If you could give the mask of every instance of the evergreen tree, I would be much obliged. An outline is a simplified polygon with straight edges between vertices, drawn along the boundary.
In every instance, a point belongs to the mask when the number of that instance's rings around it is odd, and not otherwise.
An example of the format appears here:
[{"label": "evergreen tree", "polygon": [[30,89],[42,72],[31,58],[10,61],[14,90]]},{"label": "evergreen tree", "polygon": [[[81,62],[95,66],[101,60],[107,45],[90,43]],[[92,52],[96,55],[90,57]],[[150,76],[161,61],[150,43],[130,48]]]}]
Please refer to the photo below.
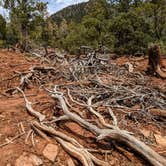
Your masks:
[{"label": "evergreen tree", "polygon": [[0,40],[5,40],[6,34],[6,20],[4,19],[2,15],[0,15]]},{"label": "evergreen tree", "polygon": [[3,6],[8,9],[10,10],[10,17],[11,25],[15,26],[14,27],[14,32],[15,30],[17,34],[22,46],[23,50],[28,51],[28,40],[31,24],[32,24],[34,19],[39,16],[42,15],[43,10],[45,10],[46,6],[46,4],[41,2],[37,0],[3,0]]}]

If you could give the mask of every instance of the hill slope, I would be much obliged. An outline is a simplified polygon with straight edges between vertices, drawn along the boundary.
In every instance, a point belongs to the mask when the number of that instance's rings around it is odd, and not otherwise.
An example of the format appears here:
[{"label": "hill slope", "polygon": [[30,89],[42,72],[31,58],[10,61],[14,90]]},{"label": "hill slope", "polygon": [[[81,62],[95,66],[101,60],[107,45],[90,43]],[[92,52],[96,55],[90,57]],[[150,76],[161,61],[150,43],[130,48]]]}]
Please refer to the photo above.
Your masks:
[{"label": "hill slope", "polygon": [[51,16],[52,20],[56,22],[58,24],[60,24],[64,18],[67,22],[73,21],[76,22],[80,22],[84,15],[85,16],[87,12],[87,7],[89,3],[90,2],[84,2],[82,3],[81,3],[69,6],[63,9],[56,13]]},{"label": "hill slope", "polygon": [[[89,123],[97,126],[102,126],[99,120],[94,118],[92,114],[84,107],[71,100],[69,96],[70,92],[75,100],[86,101],[86,97],[94,95],[95,97],[94,104],[99,103],[95,110],[98,113],[105,119],[111,121],[109,115],[106,104],[111,105],[114,113],[118,120],[118,126],[123,129],[132,132],[135,137],[145,143],[154,150],[161,153],[165,156],[165,122],[160,116],[160,104],[165,110],[165,90],[166,84],[165,80],[153,76],[149,77],[145,73],[148,63],[148,59],[141,59],[123,56],[114,60],[110,58],[106,63],[102,63],[97,60],[95,63],[98,67],[87,68],[75,68],[82,62],[89,62],[89,58],[81,57],[78,59],[74,56],[69,63],[65,59],[63,64],[59,61],[53,65],[48,61],[44,61],[35,57],[31,57],[21,54],[0,49],[0,139],[0,165],[5,166],[13,164],[19,166],[24,162],[30,165],[40,165],[30,163],[41,163],[46,166],[52,165],[53,163],[49,156],[56,156],[55,165],[64,165],[69,165],[69,160],[76,162],[75,158],[72,157],[61,143],[57,144],[55,138],[47,133],[44,138],[36,132],[37,130],[33,133],[32,123],[38,120],[25,109],[25,103],[21,93],[10,94],[13,88],[20,86],[21,75],[25,77],[25,73],[29,73],[34,66],[41,70],[44,65],[47,69],[51,68],[48,74],[45,70],[38,72],[34,70],[33,78],[29,80],[30,86],[25,89],[24,92],[28,100],[33,102],[33,109],[46,117],[45,121],[48,125],[42,124],[52,131],[58,132],[63,134],[79,143],[83,152],[84,149],[98,149],[104,152],[111,151],[111,153],[108,153],[106,162],[110,165],[128,165],[143,166],[149,164],[131,150],[130,151],[118,142],[114,141],[114,149],[109,141],[105,140],[100,143],[96,142],[96,136],[73,121],[67,121],[59,126],[55,124],[55,130],[52,124],[56,116],[57,120],[61,116],[65,115],[62,110],[63,108],[57,100],[51,98],[50,94],[41,86],[50,88],[53,85],[64,85],[57,90],[62,92],[66,101],[70,101],[72,107],[66,107],[70,113],[74,114],[81,118],[84,118],[86,123]],[[124,66],[129,62],[134,66],[134,72],[129,74],[128,68]],[[159,114],[155,117],[151,113],[152,108],[157,108]],[[105,161],[105,157],[102,153],[97,153],[100,160]],[[71,71],[75,70],[77,75],[73,77],[72,72],[68,71],[68,66],[71,66]],[[97,77],[91,74],[93,70],[98,73]],[[74,77],[81,78],[75,82]],[[77,73],[84,74],[82,78]],[[44,78],[45,82],[41,85],[40,79],[42,82]],[[83,69],[89,70],[85,72],[82,72]],[[148,109],[147,112],[141,109]],[[163,63],[166,64],[166,59]],[[87,117],[90,119],[88,122]]]}]

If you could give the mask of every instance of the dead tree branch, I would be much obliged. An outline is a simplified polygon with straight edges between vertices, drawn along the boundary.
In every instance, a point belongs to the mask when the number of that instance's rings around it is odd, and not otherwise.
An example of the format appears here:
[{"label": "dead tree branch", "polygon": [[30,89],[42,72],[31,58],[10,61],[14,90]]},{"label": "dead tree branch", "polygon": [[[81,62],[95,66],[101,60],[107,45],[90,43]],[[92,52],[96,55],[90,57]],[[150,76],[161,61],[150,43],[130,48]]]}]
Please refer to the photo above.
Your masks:
[{"label": "dead tree branch", "polygon": [[[95,163],[98,165],[103,166],[108,165],[107,163],[102,161],[98,159],[87,151],[85,148],[74,139],[66,135],[61,132],[57,131],[53,128],[42,124],[42,125],[35,121],[35,122],[32,123],[32,126],[36,128],[40,131],[40,130],[54,136],[55,140],[59,142],[66,151],[72,156],[76,158],[85,166],[94,166],[94,162]],[[38,134],[45,138],[45,136],[41,135],[41,132]]]},{"label": "dead tree branch", "polygon": [[32,115],[38,119],[39,119],[40,123],[41,122],[45,119],[45,115],[42,114],[36,111],[32,108],[32,103],[28,101],[28,100],[25,95],[25,94],[21,89],[17,87],[16,89],[20,92],[21,92],[24,98],[24,99],[26,106],[27,111]]},{"label": "dead tree branch", "polygon": [[93,133],[97,135],[97,140],[101,140],[107,138],[112,139],[118,142],[122,142],[140,154],[150,163],[155,166],[161,166],[165,165],[166,161],[165,159],[153,150],[148,146],[142,142],[138,140],[133,136],[124,131],[117,128],[118,129],[107,129],[109,128],[102,129],[88,122],[84,119],[74,113],[70,112],[67,106],[63,96],[62,94],[60,95],[58,91],[57,93],[56,87],[53,92],[52,90],[51,96],[59,101],[60,104],[65,115],[69,117],[72,120]]}]

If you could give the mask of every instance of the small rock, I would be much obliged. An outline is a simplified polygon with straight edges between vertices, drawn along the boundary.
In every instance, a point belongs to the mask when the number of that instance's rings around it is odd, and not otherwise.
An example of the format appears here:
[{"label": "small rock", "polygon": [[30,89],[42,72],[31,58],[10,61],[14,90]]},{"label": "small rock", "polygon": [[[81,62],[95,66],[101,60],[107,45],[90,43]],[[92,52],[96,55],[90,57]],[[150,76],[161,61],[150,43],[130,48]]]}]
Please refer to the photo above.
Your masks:
[{"label": "small rock", "polygon": [[143,135],[147,138],[150,136],[150,130],[145,129],[141,129],[143,130],[140,130]]},{"label": "small rock", "polygon": [[58,154],[58,146],[53,144],[47,144],[43,151],[43,155],[48,159],[53,162],[55,162],[55,160]]},{"label": "small rock", "polygon": [[72,159],[70,157],[67,161],[67,166],[75,166],[75,165]]},{"label": "small rock", "polygon": [[16,160],[15,165],[16,166],[39,166],[43,164],[43,162],[40,158],[33,154],[22,153],[24,154],[22,155]]},{"label": "small rock", "polygon": [[9,162],[6,166],[12,166]]},{"label": "small rock", "polygon": [[30,154],[29,158],[30,158],[35,166],[38,166],[43,164],[43,161],[37,156],[33,154]]}]

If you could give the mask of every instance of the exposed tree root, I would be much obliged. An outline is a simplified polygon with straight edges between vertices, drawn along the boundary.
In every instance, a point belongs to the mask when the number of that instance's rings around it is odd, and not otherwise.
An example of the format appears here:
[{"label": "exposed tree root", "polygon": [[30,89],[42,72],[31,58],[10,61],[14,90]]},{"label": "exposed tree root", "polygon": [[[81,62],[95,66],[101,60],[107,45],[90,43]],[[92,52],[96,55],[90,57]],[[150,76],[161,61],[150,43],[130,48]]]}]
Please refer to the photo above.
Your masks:
[{"label": "exposed tree root", "polygon": [[[87,151],[85,148],[74,139],[66,135],[61,132],[57,131],[53,128],[39,123],[35,121],[35,122],[32,123],[33,129],[34,127],[37,128],[40,132],[40,130],[47,133],[48,134],[52,135],[62,146],[70,155],[76,158],[85,166],[94,166],[94,162],[95,163],[98,165],[105,166],[109,165],[107,163],[102,161],[98,159]],[[40,135],[47,140],[45,136],[39,132],[39,136]]]},{"label": "exposed tree root", "polygon": [[[148,146],[134,137],[131,133],[125,130],[121,130],[118,126],[118,122],[111,108],[108,108],[108,112],[113,121],[110,125],[103,116],[97,111],[98,104],[103,104],[104,99],[107,98],[106,93],[109,95],[110,105],[115,101],[115,105],[119,106],[117,101],[122,101],[135,99],[135,98],[139,101],[143,101],[151,95],[157,95],[146,89],[148,92],[144,93],[142,87],[143,86],[136,86],[134,89],[128,86],[124,82],[120,86],[119,84],[112,86],[107,85],[102,82],[98,76],[99,81],[95,81],[95,87],[86,97],[87,103],[81,98],[75,101],[68,90],[68,96],[73,103],[80,106],[85,108],[91,114],[96,117],[96,124],[90,122],[77,114],[70,111],[69,108],[73,109],[72,106],[62,92],[57,91],[55,86],[54,90],[50,91],[49,92],[52,97],[57,100],[61,107],[64,114],[61,116],[51,120],[47,122],[44,122],[46,116],[38,112],[33,109],[31,102],[29,102],[24,93],[24,90],[28,85],[33,78],[36,77],[36,72],[43,73],[47,75],[48,71],[53,71],[57,72],[55,68],[34,67],[30,69],[27,73],[22,76],[20,84],[17,90],[23,94],[26,106],[28,112],[39,120],[39,122],[36,121],[32,123],[32,127],[38,134],[49,142],[51,141],[50,134],[58,142],[59,142],[66,151],[72,156],[78,159],[83,165],[88,166],[92,166],[96,164],[103,166],[109,164],[99,160],[95,157],[76,140],[70,137],[63,133],[56,130],[48,124],[59,122],[57,121],[73,121],[78,124],[92,133],[96,136],[96,140],[103,140],[107,141],[114,140],[117,142],[125,144],[143,157],[151,164],[155,166],[165,166],[166,160]],[[144,77],[140,74],[134,75],[133,69],[129,66],[129,73],[139,79],[144,81]],[[98,86],[100,91],[97,100],[98,103],[93,105],[93,100],[95,100],[95,96]],[[163,77],[166,75],[162,75],[159,68],[155,71]],[[111,95],[109,93],[112,93],[114,97],[111,101],[110,97]],[[162,107],[162,101],[158,102]],[[91,90],[91,88],[89,87],[86,89]],[[36,79],[41,79],[40,76]],[[79,81],[79,77],[76,79]],[[102,92],[103,89],[106,92]],[[82,87],[79,82],[78,84]],[[92,81],[89,83],[90,85]]]},{"label": "exposed tree root", "polygon": [[157,74],[162,78],[166,78],[166,73],[162,70],[161,69],[159,65],[158,64],[156,71]]},{"label": "exposed tree root", "polygon": [[[70,155],[76,158],[85,166],[94,166],[94,163],[101,166],[106,166],[109,164],[98,159],[87,151],[85,148],[74,139],[60,132],[55,130],[54,128],[41,124],[36,121],[31,123],[32,127],[38,134],[44,138],[49,142],[51,142],[51,141],[43,131],[47,133],[48,134],[53,135],[54,137],[62,146]],[[29,113],[31,114],[38,119],[39,119],[40,122],[44,120],[45,118],[46,117],[42,114],[34,110],[31,105],[31,102],[29,102],[24,93],[20,88],[17,88],[17,90],[21,92],[23,94],[25,102],[26,102],[26,107]],[[33,146],[34,144],[34,139],[32,139],[33,141]]]},{"label": "exposed tree root", "polygon": [[84,119],[74,113],[70,112],[68,108],[64,99],[63,95],[56,91],[56,87],[53,92],[52,91],[51,96],[59,101],[63,111],[65,115],[69,117],[70,119],[79,124],[83,127],[97,135],[97,139],[100,140],[107,138],[108,140],[108,138],[112,140],[112,139],[116,141],[125,143],[128,146],[140,154],[150,163],[155,166],[164,166],[166,162],[166,160],[161,156],[145,144],[142,142],[138,140],[133,136],[129,134],[128,133],[128,132],[121,130],[118,128],[109,129],[107,128],[102,129],[88,122]]},{"label": "exposed tree root", "polygon": [[32,108],[32,104],[33,103],[29,102],[24,93],[20,88],[17,88],[17,90],[21,92],[24,98],[26,106],[27,111],[32,115],[38,119],[39,119],[40,122],[44,120],[45,119],[45,115],[42,114],[36,111]]}]

